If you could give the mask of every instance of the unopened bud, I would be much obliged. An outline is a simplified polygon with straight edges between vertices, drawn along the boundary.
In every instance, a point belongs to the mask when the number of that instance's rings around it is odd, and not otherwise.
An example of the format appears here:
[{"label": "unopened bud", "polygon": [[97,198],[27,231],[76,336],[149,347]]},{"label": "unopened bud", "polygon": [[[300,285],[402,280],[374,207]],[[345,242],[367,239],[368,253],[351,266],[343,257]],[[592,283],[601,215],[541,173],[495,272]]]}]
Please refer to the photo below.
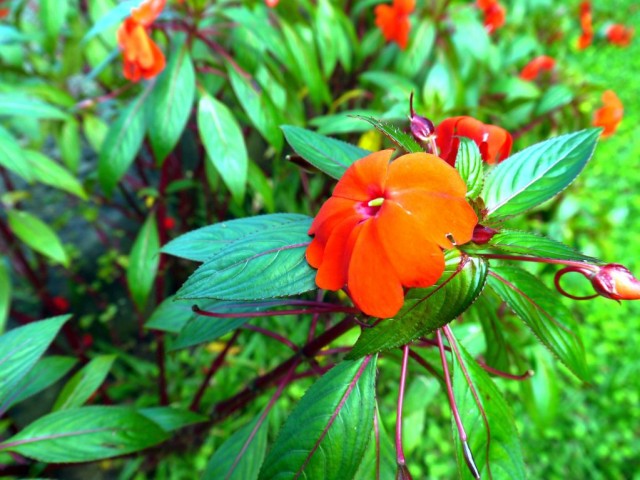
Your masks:
[{"label": "unopened bud", "polygon": [[472,242],[476,244],[481,245],[488,243],[498,231],[489,227],[484,226],[479,224],[477,224],[474,229],[472,236]]},{"label": "unopened bud", "polygon": [[633,300],[640,299],[640,283],[627,268],[619,264],[609,264],[600,268],[591,278],[592,285],[598,294],[607,298],[618,300]]},{"label": "unopened bud", "polygon": [[435,131],[435,127],[432,121],[424,117],[415,114],[415,111],[413,107],[413,91],[410,97],[410,129],[414,138],[420,142],[426,142],[431,139]]}]

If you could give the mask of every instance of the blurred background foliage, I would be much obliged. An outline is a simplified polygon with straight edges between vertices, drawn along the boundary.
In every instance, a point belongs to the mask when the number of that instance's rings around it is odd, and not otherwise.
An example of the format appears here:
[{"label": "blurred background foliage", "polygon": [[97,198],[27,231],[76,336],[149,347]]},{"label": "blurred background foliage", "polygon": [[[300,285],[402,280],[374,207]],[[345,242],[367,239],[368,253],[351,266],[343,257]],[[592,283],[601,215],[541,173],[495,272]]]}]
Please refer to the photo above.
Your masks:
[{"label": "blurred background foliage", "polygon": [[[115,33],[114,1],[10,1],[12,14],[0,22],[0,145],[5,159],[20,156],[27,171],[2,161],[1,220],[14,232],[4,237],[0,279],[5,296],[11,294],[8,328],[66,311],[74,313],[73,325],[58,345],[59,353],[76,355],[82,364],[100,355],[118,354],[104,387],[96,394],[97,400],[145,407],[158,405],[157,337],[148,330],[138,337],[138,326],[152,319],[157,306],[183,282],[192,267],[178,260],[164,260],[160,266],[144,258],[143,267],[152,269],[151,287],[136,294],[131,285],[135,239],[152,218],[161,244],[181,233],[219,220],[279,211],[314,214],[333,185],[324,177],[301,170],[285,156],[291,153],[278,126],[290,124],[341,137],[372,151],[384,145],[382,136],[354,115],[371,115],[407,128],[408,98],[415,91],[417,112],[436,122],[454,115],[470,115],[514,133],[515,151],[543,139],[588,126],[604,90],[615,90],[625,106],[625,118],[616,134],[600,143],[593,159],[580,179],[558,198],[519,222],[606,261],[622,263],[640,273],[637,249],[640,242],[640,174],[635,164],[640,156],[640,142],[634,133],[638,120],[640,49],[636,40],[625,50],[600,40],[586,50],[577,50],[578,2],[543,0],[505,1],[507,24],[493,35],[487,34],[473,1],[419,1],[406,51],[386,42],[372,20],[375,1],[331,2],[282,0],[273,11],[258,1],[238,2],[187,0],[188,9],[174,1],[156,24],[154,35],[171,64],[188,46],[197,81],[180,86],[192,90],[186,120],[170,147],[160,147],[152,132],[163,115],[162,91],[149,81],[134,85],[123,78]],[[514,408],[530,478],[638,479],[640,443],[640,352],[639,306],[599,298],[586,302],[567,302],[578,320],[593,375],[590,385],[580,383],[537,344],[521,345],[528,361],[516,367],[538,373],[526,383],[496,380]],[[405,406],[405,452],[414,478],[454,478],[456,466],[448,406],[437,381],[412,368]],[[58,478],[193,478],[193,471],[203,472],[214,451],[234,432],[260,413],[270,398],[264,394],[240,415],[215,425],[201,447],[184,439],[175,453],[165,452],[163,461],[134,457],[57,471]],[[250,377],[276,366],[288,351],[266,337],[243,332],[201,402],[208,408],[237,392]],[[217,146],[209,147],[197,118],[198,99],[211,97],[231,112],[229,135],[239,132],[246,146],[245,171],[231,180],[216,160]],[[177,350],[167,356],[168,396],[186,410],[214,356],[223,349],[230,335],[205,339],[193,350]],[[595,3],[593,16],[597,31],[608,21],[640,26],[640,7],[632,0]],[[395,411],[399,357],[392,355],[379,361],[378,398],[381,412]],[[10,410],[12,420],[0,418],[0,435],[47,412],[58,393],[56,389]],[[114,154],[111,142],[127,106],[144,102],[147,115],[128,144]],[[274,438],[292,406],[300,399],[314,378],[304,378],[290,386],[269,415],[269,437]],[[253,323],[277,331],[297,344],[305,343],[307,318],[264,318]],[[528,61],[541,54],[556,58],[557,69],[533,83],[517,77]],[[472,353],[481,353],[485,347],[478,326],[464,321],[454,329]],[[37,279],[30,279],[23,269],[12,270],[8,259],[22,255]],[[385,415],[381,421],[387,432],[393,431],[394,415]],[[134,2],[126,2],[115,16],[122,21]],[[195,20],[187,15],[206,5],[207,14]],[[176,339],[167,327],[166,348]],[[13,462],[6,454],[0,454],[0,465]],[[46,472],[44,464],[36,464],[32,473]],[[188,32],[196,22],[199,33]]]}]

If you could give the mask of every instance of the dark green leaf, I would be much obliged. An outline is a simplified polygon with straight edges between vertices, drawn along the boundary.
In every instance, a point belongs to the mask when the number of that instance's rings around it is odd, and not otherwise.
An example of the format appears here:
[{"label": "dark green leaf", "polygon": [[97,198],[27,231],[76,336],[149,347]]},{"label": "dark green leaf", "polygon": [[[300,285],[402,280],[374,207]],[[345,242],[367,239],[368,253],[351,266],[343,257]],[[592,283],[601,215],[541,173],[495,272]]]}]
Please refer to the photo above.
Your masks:
[{"label": "dark green leaf", "polygon": [[191,275],[175,296],[179,299],[195,299],[208,298],[224,300],[255,300],[294,295],[315,289],[315,270],[310,267],[305,258],[305,250],[311,240],[307,233],[313,219],[301,215],[299,220],[284,224],[243,237],[231,242],[211,257]]},{"label": "dark green leaf", "polygon": [[366,116],[356,116],[356,118],[363,120],[370,124],[395,144],[395,145],[406,153],[424,153],[425,151],[414,139],[410,134],[404,132],[394,125],[387,122],[378,120],[374,118]]},{"label": "dark green leaf", "polygon": [[321,135],[306,129],[287,125],[281,126],[288,142],[295,151],[307,161],[320,170],[334,178],[339,179],[353,162],[371,153],[368,151],[342,141]]},{"label": "dark green leaf", "polygon": [[269,230],[285,228],[291,224],[295,225],[308,220],[308,217],[297,214],[269,214],[227,221],[204,227],[184,234],[166,244],[162,249],[163,253],[199,262],[203,262],[214,256],[234,242],[263,233]]},{"label": "dark green leaf", "polygon": [[2,412],[30,397],[44,390],[55,383],[68,373],[75,364],[77,360],[71,357],[55,356],[46,356],[36,363],[29,373],[12,389],[11,396],[6,399],[4,405],[0,405],[0,416],[2,416]]},{"label": "dark green leaf", "polygon": [[139,310],[143,310],[153,287],[159,263],[160,245],[158,231],[155,217],[152,213],[142,227],[133,245],[129,259],[129,264],[127,270],[127,281],[131,295]]},{"label": "dark green leaf", "polygon": [[[454,395],[461,419],[468,437],[468,443],[482,478],[507,479],[522,479],[526,477],[519,438],[512,411],[506,401],[488,375],[476,362],[460,343],[454,340],[452,347],[453,370],[452,374]],[[454,419],[452,421],[453,434],[456,441],[458,466],[461,479],[473,479],[464,459],[462,447]],[[476,402],[476,396],[482,406],[487,424]]]},{"label": "dark green leaf", "polygon": [[232,87],[238,100],[251,121],[265,139],[278,151],[282,150],[283,140],[282,133],[278,127],[282,122],[279,112],[275,107],[269,96],[267,91],[261,89],[249,79],[241,76],[233,66],[228,65],[227,70]]},{"label": "dark green leaf", "polygon": [[257,480],[266,452],[267,446],[268,422],[264,421],[258,426],[261,415],[252,421],[235,432],[217,449],[208,464],[203,477],[204,480]]},{"label": "dark green leaf", "polygon": [[0,405],[4,404],[9,397],[13,396],[16,386],[34,366],[53,340],[64,323],[69,319],[71,315],[65,315],[31,323],[25,326],[14,329],[0,336]]},{"label": "dark green leaf", "polygon": [[508,254],[576,261],[583,261],[591,263],[601,263],[599,260],[582,254],[576,250],[562,243],[540,235],[528,232],[512,230],[502,230],[493,237],[488,244],[472,247],[474,253],[482,253],[503,252]]},{"label": "dark green leaf", "polygon": [[467,191],[466,198],[475,199],[481,193],[484,182],[483,171],[483,164],[480,152],[475,142],[467,138],[460,137],[460,145],[456,156],[455,167],[464,181],[467,187]]},{"label": "dark green leaf", "polygon": [[28,212],[13,210],[7,212],[9,226],[13,233],[22,241],[34,250],[61,264],[67,268],[69,264],[69,259],[57,234],[46,224],[39,219]]},{"label": "dark green leaf", "polygon": [[7,450],[47,463],[68,463],[93,461],[131,453],[159,444],[168,438],[167,433],[154,422],[130,408],[118,406],[90,406],[51,413],[40,418],[0,445],[0,451]]},{"label": "dark green leaf", "polygon": [[92,360],[73,376],[66,384],[60,393],[51,411],[65,410],[82,406],[95,392],[105,380],[115,359],[115,355],[104,355],[96,357]]},{"label": "dark green leaf", "polygon": [[145,101],[151,89],[147,88],[139,97],[131,102],[128,107],[123,109],[116,120],[112,123],[99,151],[98,174],[99,182],[108,195],[112,193],[115,187],[135,159],[143,143],[146,126],[144,109]]},{"label": "dark green leaf", "polygon": [[1,335],[4,331],[11,303],[12,287],[8,264],[4,260],[0,260],[0,333]]},{"label": "dark green leaf", "polygon": [[593,154],[600,133],[600,129],[588,129],[550,139],[527,148],[513,155],[493,169],[486,179],[483,198],[487,209],[486,219],[499,220],[521,213],[534,207],[551,198],[566,188],[579,174]]},{"label": "dark green leaf", "polygon": [[239,125],[233,114],[225,105],[209,95],[204,95],[200,100],[198,108],[198,127],[201,139],[204,144],[208,157],[219,173],[237,203],[242,202],[245,192],[248,168],[248,156],[243,135]]},{"label": "dark green leaf", "polygon": [[583,380],[588,380],[589,375],[586,363],[584,347],[580,338],[577,324],[573,319],[571,312],[559,299],[559,295],[550,290],[533,275],[517,267],[501,266],[492,266],[491,271],[500,278],[489,276],[489,285],[525,323],[533,332],[538,339],[576,375]]},{"label": "dark green leaf", "polygon": [[137,410],[138,412],[161,427],[166,432],[171,432],[192,425],[206,421],[208,417],[186,410],[182,410],[170,407],[150,407]]},{"label": "dark green leaf", "polygon": [[[395,447],[384,428],[382,421],[378,417],[378,442],[376,439],[376,432],[372,431],[363,459],[353,480],[392,479],[396,476],[397,465]],[[379,453],[379,474],[378,471],[378,451]]]},{"label": "dark green leaf", "polygon": [[149,138],[157,163],[161,165],[169,153],[174,149],[180,138],[190,116],[195,96],[195,71],[188,50],[183,47],[184,43],[180,43],[181,47],[174,48],[166,68],[157,80],[149,99],[147,113],[148,111],[147,128]]},{"label": "dark green leaf", "polygon": [[329,371],[308,390],[285,422],[262,467],[259,478],[265,480],[289,479],[299,477],[317,480],[337,480],[350,479],[355,475],[364,456],[372,432],[375,398],[375,358],[366,357],[357,361],[344,361]]},{"label": "dark green leaf", "polygon": [[363,328],[360,336],[347,358],[357,358],[364,355],[390,349],[407,344],[418,338],[434,331],[450,322],[464,312],[480,294],[485,284],[487,275],[487,264],[483,259],[468,257],[462,258],[454,251],[450,251],[445,271],[435,286],[424,289],[410,289],[405,298],[405,304],[395,318],[383,320],[373,328]]}]

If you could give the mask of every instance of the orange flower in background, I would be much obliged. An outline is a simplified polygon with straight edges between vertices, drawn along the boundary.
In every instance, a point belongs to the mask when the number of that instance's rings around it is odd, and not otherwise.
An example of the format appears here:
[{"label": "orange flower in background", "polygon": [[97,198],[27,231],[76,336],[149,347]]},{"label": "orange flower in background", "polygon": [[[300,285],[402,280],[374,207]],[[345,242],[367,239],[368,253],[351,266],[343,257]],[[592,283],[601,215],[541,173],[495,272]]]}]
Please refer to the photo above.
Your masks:
[{"label": "orange flower in background", "polygon": [[625,47],[629,45],[634,34],[634,29],[630,27],[626,27],[620,24],[613,24],[608,27],[605,34],[609,42],[612,44],[620,46]]},{"label": "orange flower in background", "polygon": [[476,4],[479,9],[483,11],[485,28],[489,34],[490,34],[505,24],[506,12],[503,6],[496,0],[477,0]]},{"label": "orange flower in background", "polygon": [[381,30],[386,41],[394,41],[399,45],[401,49],[405,49],[408,41],[408,36],[411,27],[408,14],[412,13],[415,7],[415,0],[394,0],[392,5],[383,4],[375,7],[375,23]]},{"label": "orange flower in background", "polygon": [[128,79],[137,83],[141,78],[148,79],[153,78],[164,69],[166,61],[163,53],[159,47],[149,36],[147,29],[160,14],[167,0],[148,0],[132,10],[131,16],[122,23],[117,32],[117,38],[118,44],[123,53],[123,75]]},{"label": "orange flower in background", "polygon": [[592,24],[592,20],[591,1],[582,1],[579,8],[580,16],[580,21],[582,32],[578,42],[578,48],[583,49],[587,48],[592,43],[594,34]]},{"label": "orange flower in background", "polygon": [[528,63],[522,70],[520,74],[520,78],[524,80],[531,81],[537,79],[540,74],[544,71],[550,71],[554,69],[556,63],[554,58],[547,56],[543,55],[535,58]]},{"label": "orange flower in background", "polygon": [[460,141],[458,137],[465,137],[471,139],[478,145],[483,161],[489,164],[499,163],[510,155],[512,144],[512,138],[509,132],[500,127],[483,123],[476,119],[466,116],[459,116],[446,119],[436,127],[436,144],[440,152],[440,157],[453,166],[457,155]]},{"label": "orange flower in background", "polygon": [[624,111],[622,103],[616,94],[611,90],[606,90],[601,97],[604,105],[595,112],[593,120],[593,126],[605,128],[604,129],[601,136],[604,138],[608,137],[614,133],[622,120]]},{"label": "orange flower in background", "polygon": [[441,276],[444,270],[443,248],[453,248],[452,237],[458,245],[470,241],[477,218],[472,208],[465,199],[466,185],[456,170],[434,155],[423,153],[406,154],[390,163],[393,149],[370,154],[351,165],[337,184],[330,199],[323,205],[311,226],[309,234],[315,236],[305,253],[309,264],[318,270],[315,283],[321,288],[337,291],[345,286],[355,305],[365,313],[375,317],[388,318],[394,316],[404,304],[404,287],[427,287],[433,285]]},{"label": "orange flower in background", "polygon": [[273,8],[277,6],[279,2],[279,0],[265,0],[266,5],[271,8]]}]

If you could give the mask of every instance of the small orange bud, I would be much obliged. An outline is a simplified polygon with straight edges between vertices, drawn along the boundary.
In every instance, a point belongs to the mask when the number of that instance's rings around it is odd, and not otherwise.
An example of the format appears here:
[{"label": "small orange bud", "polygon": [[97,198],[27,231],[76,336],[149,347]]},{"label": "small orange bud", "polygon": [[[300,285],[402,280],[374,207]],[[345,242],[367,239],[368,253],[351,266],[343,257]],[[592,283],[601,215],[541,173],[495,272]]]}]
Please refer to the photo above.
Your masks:
[{"label": "small orange bud", "polygon": [[596,274],[591,277],[591,281],[594,288],[601,296],[616,300],[633,300],[640,299],[640,283],[627,268],[619,264],[609,264],[600,268]]}]

